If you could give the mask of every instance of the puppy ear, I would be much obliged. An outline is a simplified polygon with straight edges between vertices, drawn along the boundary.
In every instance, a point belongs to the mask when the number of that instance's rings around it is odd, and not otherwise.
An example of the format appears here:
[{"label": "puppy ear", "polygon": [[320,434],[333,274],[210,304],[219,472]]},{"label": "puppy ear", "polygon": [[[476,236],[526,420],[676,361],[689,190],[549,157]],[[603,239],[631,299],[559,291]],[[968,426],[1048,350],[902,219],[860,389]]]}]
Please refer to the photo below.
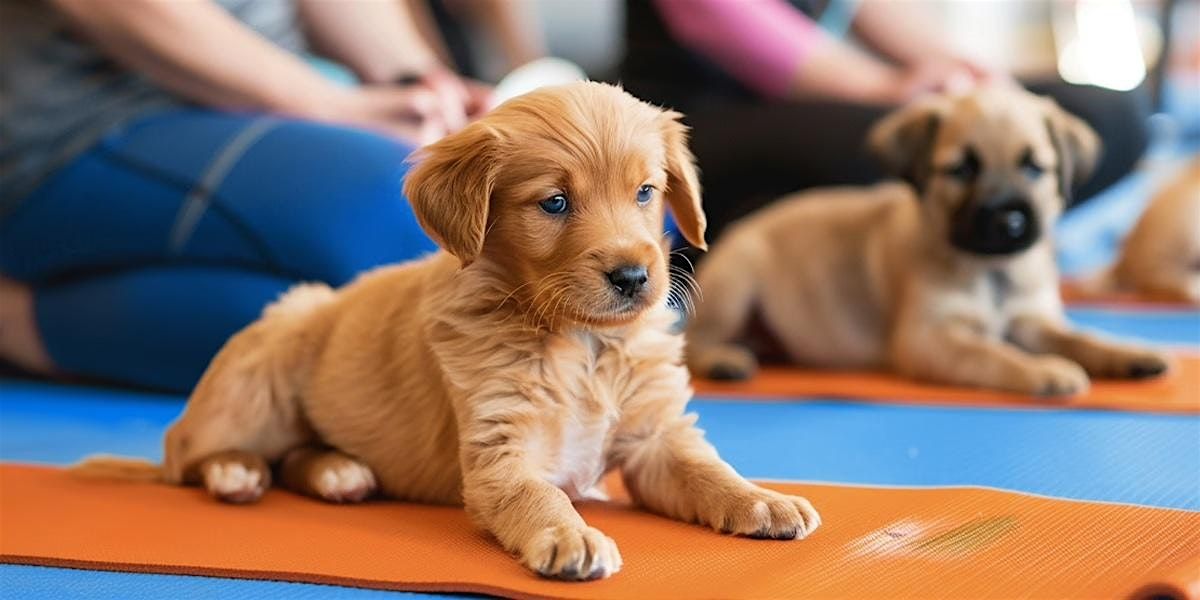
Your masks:
[{"label": "puppy ear", "polygon": [[944,104],[933,97],[907,106],[890,113],[874,126],[868,134],[867,143],[870,150],[882,163],[888,172],[909,182],[920,194],[932,172],[932,155],[935,141],[944,109]]},{"label": "puppy ear", "polygon": [[682,235],[693,246],[702,250],[707,250],[707,244],[704,237],[707,226],[706,216],[702,208],[701,191],[694,157],[688,146],[688,128],[680,122],[682,114],[672,111],[665,111],[663,115],[663,134],[666,151],[667,188],[665,192],[665,197]]},{"label": "puppy ear", "polygon": [[1046,126],[1056,151],[1058,162],[1057,175],[1059,182],[1060,194],[1064,201],[1069,202],[1072,196],[1072,190],[1088,180],[1094,171],[1102,152],[1102,145],[1098,135],[1086,122],[1064,110],[1053,100],[1046,99]]},{"label": "puppy ear", "polygon": [[414,153],[415,166],[406,177],[404,191],[422,228],[441,247],[458,258],[464,267],[472,263],[482,251],[488,219],[489,207],[497,173],[496,134],[485,124],[477,121],[460,131]]}]

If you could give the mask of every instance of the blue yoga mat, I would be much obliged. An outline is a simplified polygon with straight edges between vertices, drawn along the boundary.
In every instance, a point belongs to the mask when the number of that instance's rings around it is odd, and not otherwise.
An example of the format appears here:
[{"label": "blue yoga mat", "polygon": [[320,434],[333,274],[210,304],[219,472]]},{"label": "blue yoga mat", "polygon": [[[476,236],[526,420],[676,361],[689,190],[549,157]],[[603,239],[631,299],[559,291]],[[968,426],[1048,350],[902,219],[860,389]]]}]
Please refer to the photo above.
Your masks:
[{"label": "blue yoga mat", "polygon": [[[733,465],[749,477],[889,485],[980,485],[1064,497],[1200,510],[1200,418],[1113,412],[912,407],[825,401],[797,403],[750,403],[701,398],[692,404],[711,440]],[[183,408],[182,397],[8,380],[0,382],[0,460],[66,465],[94,452],[160,458],[162,431]],[[360,590],[321,585],[0,565],[0,588],[20,598],[50,599],[111,597],[135,600],[166,598],[366,598],[371,597],[444,598],[448,596]],[[1074,309],[1069,318],[1080,327],[1159,344],[1200,348],[1200,311],[1134,312],[1104,309]]]}]

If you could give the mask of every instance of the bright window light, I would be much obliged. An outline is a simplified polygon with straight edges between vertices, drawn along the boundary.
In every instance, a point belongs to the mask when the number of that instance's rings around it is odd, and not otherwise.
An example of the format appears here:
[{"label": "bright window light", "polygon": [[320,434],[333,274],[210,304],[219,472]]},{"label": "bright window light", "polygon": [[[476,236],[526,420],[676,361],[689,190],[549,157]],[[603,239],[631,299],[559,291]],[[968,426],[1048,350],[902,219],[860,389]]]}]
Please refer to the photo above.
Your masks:
[{"label": "bright window light", "polygon": [[1064,80],[1073,83],[1095,85],[1116,90],[1130,90],[1138,86],[1146,77],[1146,67],[1137,33],[1137,24],[1130,0],[1076,0],[1073,18],[1059,23],[1055,30],[1058,47],[1058,70]]}]

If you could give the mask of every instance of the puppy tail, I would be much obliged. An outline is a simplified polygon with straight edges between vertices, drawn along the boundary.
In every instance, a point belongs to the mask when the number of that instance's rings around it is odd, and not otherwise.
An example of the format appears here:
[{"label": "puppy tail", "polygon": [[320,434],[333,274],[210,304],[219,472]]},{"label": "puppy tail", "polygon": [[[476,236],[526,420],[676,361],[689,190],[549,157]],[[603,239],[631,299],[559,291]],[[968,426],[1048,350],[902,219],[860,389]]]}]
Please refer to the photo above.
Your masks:
[{"label": "puppy tail", "polygon": [[303,317],[332,302],[336,297],[336,293],[330,286],[320,283],[301,283],[290,288],[276,301],[265,308],[263,314],[264,318],[271,319],[276,319],[292,317]]},{"label": "puppy tail", "polygon": [[94,455],[86,458],[82,461],[68,468],[68,472],[74,475],[87,478],[104,479],[137,482],[155,483],[166,482],[164,471],[161,465],[142,459],[127,458],[107,455]]}]

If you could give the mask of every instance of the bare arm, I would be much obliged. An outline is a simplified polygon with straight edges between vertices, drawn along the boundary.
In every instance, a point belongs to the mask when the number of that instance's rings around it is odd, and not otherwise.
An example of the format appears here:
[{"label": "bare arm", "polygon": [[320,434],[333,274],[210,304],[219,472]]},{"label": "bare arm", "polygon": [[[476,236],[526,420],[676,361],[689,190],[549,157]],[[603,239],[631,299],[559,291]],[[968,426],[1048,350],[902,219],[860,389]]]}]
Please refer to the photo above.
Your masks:
[{"label": "bare arm", "polygon": [[906,101],[922,89],[921,83],[905,76],[901,71],[837,39],[828,38],[810,52],[809,56],[797,71],[792,83],[792,98],[829,98],[869,104],[894,104]]},{"label": "bare arm", "polygon": [[546,55],[545,41],[539,25],[534,17],[536,7],[528,0],[455,0],[452,5],[458,11],[487,32],[495,41],[506,60],[508,69],[513,69],[531,61]]},{"label": "bare arm", "polygon": [[263,109],[298,115],[321,113],[333,87],[298,58],[255,33],[212,2],[168,2],[152,0],[124,0],[113,2],[86,0],[52,0],[53,4],[100,47],[120,62],[147,75],[167,90],[200,104],[225,109]]},{"label": "bare arm", "polygon": [[428,143],[444,135],[454,126],[443,116],[440,100],[431,90],[388,87],[343,88],[331,83],[296,56],[263,38],[211,1],[170,2],[161,0],[50,0],[63,14],[101,49],[128,68],[144,73],[165,89],[193,102],[220,109],[269,111],[302,118],[365,128],[418,143]]},{"label": "bare arm", "polygon": [[874,50],[903,66],[914,66],[928,60],[953,56],[951,50],[943,41],[943,35],[930,25],[933,17],[922,3],[869,0],[864,0],[855,16],[854,28],[859,37]]},{"label": "bare arm", "polygon": [[959,52],[950,45],[934,25],[935,16],[921,2],[897,2],[893,0],[864,0],[854,21],[855,32],[872,49],[898,64],[901,68],[930,83],[936,89],[964,89],[977,83],[990,80],[1007,81],[1006,75],[983,63]]},{"label": "bare arm", "polygon": [[374,85],[390,85],[405,76],[417,77],[413,87],[429,93],[435,98],[436,115],[447,131],[455,131],[486,110],[491,88],[478,87],[460,78],[447,67],[431,43],[440,43],[434,31],[422,32],[419,14],[409,0],[359,0],[352,2],[329,0],[300,0],[301,12],[311,38],[324,53],[353,69],[364,83]]},{"label": "bare arm", "polygon": [[343,2],[332,0],[300,0],[300,12],[310,38],[318,50],[352,69],[364,83],[383,84],[394,82],[400,76],[424,73],[439,63],[436,54],[423,40],[407,2],[399,0],[362,0],[351,2]]}]

